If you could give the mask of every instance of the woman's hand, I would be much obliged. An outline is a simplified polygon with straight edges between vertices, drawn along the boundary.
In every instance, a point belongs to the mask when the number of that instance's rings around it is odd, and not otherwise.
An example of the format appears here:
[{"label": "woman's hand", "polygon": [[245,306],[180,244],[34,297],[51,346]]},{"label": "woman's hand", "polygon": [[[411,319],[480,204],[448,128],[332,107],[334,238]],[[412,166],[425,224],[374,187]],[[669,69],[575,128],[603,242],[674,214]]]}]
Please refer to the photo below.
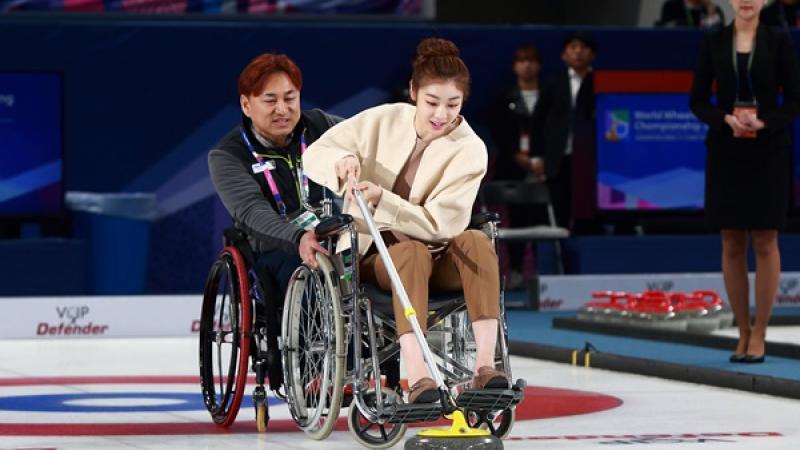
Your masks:
[{"label": "woman's hand", "polygon": [[734,136],[739,136],[755,130],[755,129],[750,127],[750,125],[742,122],[738,117],[731,114],[727,114],[723,120],[732,128]]},{"label": "woman's hand", "polygon": [[[369,181],[363,181],[355,183],[352,187],[360,192],[366,202],[370,203],[375,206],[377,206],[382,196],[383,188]],[[352,191],[348,189],[348,193],[352,196]]]},{"label": "woman's hand", "polygon": [[766,126],[764,122],[758,118],[756,114],[750,111],[745,111],[740,114],[737,117],[742,124],[746,126],[751,130],[757,131],[762,129]]},{"label": "woman's hand", "polygon": [[360,164],[356,156],[352,155],[348,155],[335,163],[335,171],[338,178],[346,182],[349,180],[350,175],[354,176],[358,180],[360,176]]},{"label": "woman's hand", "polygon": [[540,157],[532,157],[529,162],[531,172],[539,177],[543,177],[545,174],[544,160]]},{"label": "woman's hand", "polygon": [[302,236],[299,243],[298,252],[303,262],[312,269],[316,270],[318,267],[315,254],[318,252],[328,255],[328,251],[318,242],[314,231],[306,231]]}]

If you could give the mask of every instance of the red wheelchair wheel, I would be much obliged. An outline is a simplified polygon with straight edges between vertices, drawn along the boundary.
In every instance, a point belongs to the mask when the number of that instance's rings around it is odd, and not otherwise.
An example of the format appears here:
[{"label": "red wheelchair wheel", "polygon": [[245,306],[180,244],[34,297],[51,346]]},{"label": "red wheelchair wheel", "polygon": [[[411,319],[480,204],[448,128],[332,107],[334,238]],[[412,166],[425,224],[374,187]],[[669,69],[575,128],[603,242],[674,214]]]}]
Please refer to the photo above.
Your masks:
[{"label": "red wheelchair wheel", "polygon": [[211,268],[205,287],[200,321],[199,340],[199,362],[202,392],[205,404],[214,422],[224,427],[230,426],[236,419],[244,393],[248,373],[252,320],[252,306],[249,296],[247,270],[241,254],[233,247],[225,247]]}]

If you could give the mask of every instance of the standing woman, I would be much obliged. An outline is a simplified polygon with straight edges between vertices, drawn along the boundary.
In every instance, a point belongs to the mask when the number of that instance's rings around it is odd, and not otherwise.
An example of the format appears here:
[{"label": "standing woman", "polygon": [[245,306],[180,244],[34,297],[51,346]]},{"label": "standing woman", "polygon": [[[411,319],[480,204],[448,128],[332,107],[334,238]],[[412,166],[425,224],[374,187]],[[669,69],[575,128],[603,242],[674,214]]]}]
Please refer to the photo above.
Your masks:
[{"label": "standing woman", "polygon": [[[705,203],[706,219],[713,228],[721,230],[722,248],[722,271],[729,300],[739,327],[739,341],[730,361],[756,363],[764,361],[766,329],[775,299],[780,273],[780,258],[778,244],[778,231],[785,223],[790,191],[790,123],[800,110],[800,70],[788,35],[759,25],[759,13],[767,0],[729,0],[736,15],[731,25],[707,35],[700,50],[689,105],[699,119],[708,124]],[[749,313],[749,291],[746,255],[748,235],[755,255],[755,319],[751,327]],[[717,103],[711,103],[712,85],[716,84]],[[782,105],[777,99],[782,91]]]},{"label": "standing woman", "polygon": [[[310,179],[339,193],[344,192],[350,175],[360,180],[356,186],[374,211],[374,217],[413,306],[421,317],[426,318],[429,292],[463,290],[477,345],[474,388],[508,388],[507,376],[493,368],[499,313],[499,279],[497,258],[490,240],[479,230],[466,230],[479,186],[487,167],[486,146],[459,113],[469,90],[469,72],[453,42],[443,39],[428,38],[418,45],[410,86],[410,96],[415,105],[404,103],[382,105],[364,111],[332,128],[308,148],[305,168]],[[439,395],[396,293],[392,292],[402,357],[406,365],[410,389],[409,402],[435,402]],[[392,288],[388,274],[357,208],[351,201],[345,212],[355,217],[359,233],[360,271],[362,278],[387,290]],[[426,324],[423,319],[419,324],[424,332]],[[348,245],[340,240],[339,249]]]}]

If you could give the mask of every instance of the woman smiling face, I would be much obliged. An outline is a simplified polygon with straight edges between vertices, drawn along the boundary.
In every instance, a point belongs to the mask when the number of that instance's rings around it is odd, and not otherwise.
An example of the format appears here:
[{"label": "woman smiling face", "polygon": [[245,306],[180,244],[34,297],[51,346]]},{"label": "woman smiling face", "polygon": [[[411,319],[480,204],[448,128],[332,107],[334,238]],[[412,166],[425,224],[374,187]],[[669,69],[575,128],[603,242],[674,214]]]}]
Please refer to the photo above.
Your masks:
[{"label": "woman smiling face", "polygon": [[411,98],[416,104],[415,127],[418,136],[426,141],[430,141],[446,134],[451,131],[457,120],[463,104],[464,94],[454,80],[434,80],[423,84],[419,89],[414,90],[412,85]]}]

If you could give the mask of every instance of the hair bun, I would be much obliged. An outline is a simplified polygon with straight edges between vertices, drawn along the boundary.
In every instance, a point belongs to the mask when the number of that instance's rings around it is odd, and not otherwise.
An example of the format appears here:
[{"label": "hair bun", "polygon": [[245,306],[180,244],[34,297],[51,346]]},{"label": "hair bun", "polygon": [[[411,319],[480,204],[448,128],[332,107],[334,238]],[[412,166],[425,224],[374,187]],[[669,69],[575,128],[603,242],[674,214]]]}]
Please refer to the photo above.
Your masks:
[{"label": "hair bun", "polygon": [[456,44],[449,40],[441,38],[424,38],[417,46],[417,53],[413,65],[411,84],[412,94],[427,82],[439,82],[454,81],[466,98],[469,92],[470,74],[464,62],[459,56],[460,52]]},{"label": "hair bun", "polygon": [[452,41],[440,38],[425,38],[417,45],[417,53],[415,61],[417,63],[429,58],[440,57],[459,57],[460,53],[458,48]]}]

